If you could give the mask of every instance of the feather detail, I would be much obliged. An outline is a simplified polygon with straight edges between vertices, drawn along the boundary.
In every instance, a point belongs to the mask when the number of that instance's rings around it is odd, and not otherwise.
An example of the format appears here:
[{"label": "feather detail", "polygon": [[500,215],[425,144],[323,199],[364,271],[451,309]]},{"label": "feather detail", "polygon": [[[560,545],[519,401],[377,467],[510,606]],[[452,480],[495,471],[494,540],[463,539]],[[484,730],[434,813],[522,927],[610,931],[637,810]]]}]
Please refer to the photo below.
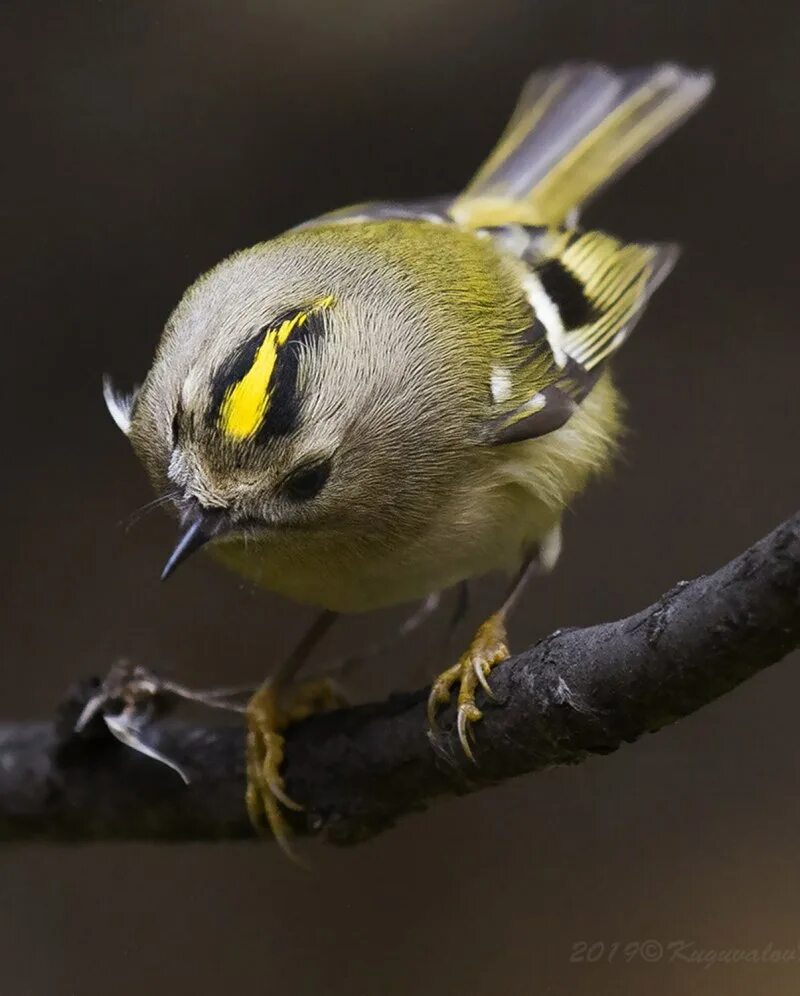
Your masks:
[{"label": "feather detail", "polygon": [[617,72],[598,64],[570,64],[534,74],[524,88],[517,107],[495,150],[451,209],[452,216],[467,228],[518,222],[531,225],[561,225],[578,208],[642,158],[654,146],[660,142],[702,103],[714,83],[710,73],[694,72],[673,64]]},{"label": "feather detail", "polygon": [[[516,378],[519,386],[530,385],[526,399],[520,404],[518,392],[506,392],[517,399],[516,405],[496,405],[500,412],[490,425],[491,440],[495,445],[523,441],[556,431],[570,419],[593,388],[605,361],[625,342],[654,290],[663,281],[678,257],[676,246],[625,244],[601,232],[562,231],[550,233],[549,239],[543,239],[538,229],[533,231],[529,250],[520,255],[527,267],[520,279],[535,319],[523,338]],[[524,350],[540,358],[544,340],[553,358],[548,372],[542,381],[541,360],[531,368]]]},{"label": "feather detail", "polygon": [[[625,342],[653,292],[670,272],[679,255],[678,247],[670,244],[624,244],[604,233],[593,232],[565,234],[563,244],[553,256],[533,269],[543,284],[553,286],[552,299],[560,314],[564,330],[560,345],[563,353],[587,371],[592,371]],[[563,279],[554,282],[552,274],[560,274]]]},{"label": "feather detail", "polygon": [[103,375],[102,385],[103,397],[108,411],[118,428],[127,436],[130,431],[132,413],[139,391],[139,386],[135,387],[127,394],[116,389],[109,375]]}]

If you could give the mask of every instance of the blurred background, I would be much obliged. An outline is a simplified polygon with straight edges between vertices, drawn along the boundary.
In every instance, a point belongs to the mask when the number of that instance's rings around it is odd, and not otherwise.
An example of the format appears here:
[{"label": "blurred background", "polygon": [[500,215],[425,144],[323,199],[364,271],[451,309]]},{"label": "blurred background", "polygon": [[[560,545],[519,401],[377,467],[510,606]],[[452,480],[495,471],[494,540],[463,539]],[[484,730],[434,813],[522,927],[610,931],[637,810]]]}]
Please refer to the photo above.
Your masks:
[{"label": "blurred background", "polygon": [[[144,375],[162,324],[188,282],[220,258],[329,208],[372,197],[417,197],[458,190],[492,146],[529,71],[544,64],[585,57],[627,65],[668,58],[715,69],[719,86],[708,107],[589,211],[588,221],[630,238],[681,241],[686,253],[616,366],[631,412],[626,456],[613,478],[594,487],[567,522],[565,554],[553,579],[531,590],[514,623],[513,643],[519,647],[558,626],[610,619],[643,607],[680,579],[713,569],[795,510],[800,491],[795,213],[800,147],[800,26],[793,3],[516,0],[203,2],[5,2],[2,13],[3,388],[0,392],[7,525],[0,719],[46,718],[66,686],[126,655],[199,686],[260,678],[306,626],[312,613],[247,588],[201,557],[164,587],[156,578],[173,537],[172,522],[157,512],[132,525],[131,514],[151,498],[144,475],[102,406],[99,377],[108,370],[125,386]],[[0,851],[0,990],[13,996],[228,992],[544,994],[797,993],[800,982],[800,812],[798,802],[797,654],[690,718],[614,755],[445,803],[352,850],[304,845],[313,871],[302,873],[271,845],[22,847]],[[795,951],[793,963],[702,967],[677,961],[609,958],[611,944],[651,939],[665,946],[685,938],[703,949],[780,948]],[[419,684],[441,666],[441,624],[434,625],[356,687],[361,697]],[[392,613],[348,620],[327,646],[328,653],[386,630]],[[598,963],[573,963],[581,941],[606,945]],[[482,584],[462,644],[493,593]]]}]

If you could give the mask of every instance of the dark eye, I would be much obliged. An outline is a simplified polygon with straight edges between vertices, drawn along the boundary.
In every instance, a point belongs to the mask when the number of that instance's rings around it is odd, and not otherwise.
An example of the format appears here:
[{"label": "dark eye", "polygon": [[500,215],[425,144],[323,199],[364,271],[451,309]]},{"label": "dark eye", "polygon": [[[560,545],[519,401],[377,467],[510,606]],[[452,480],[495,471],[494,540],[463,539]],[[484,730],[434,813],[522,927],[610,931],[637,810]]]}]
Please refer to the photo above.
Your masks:
[{"label": "dark eye", "polygon": [[182,413],[182,407],[179,400],[174,413],[174,414],[171,426],[171,431],[172,437],[171,441],[173,446],[177,444],[180,432]]},{"label": "dark eye", "polygon": [[324,487],[329,477],[331,468],[330,461],[324,461],[305,465],[292,472],[283,484],[284,493],[293,500],[300,501],[307,501],[319,494]]}]

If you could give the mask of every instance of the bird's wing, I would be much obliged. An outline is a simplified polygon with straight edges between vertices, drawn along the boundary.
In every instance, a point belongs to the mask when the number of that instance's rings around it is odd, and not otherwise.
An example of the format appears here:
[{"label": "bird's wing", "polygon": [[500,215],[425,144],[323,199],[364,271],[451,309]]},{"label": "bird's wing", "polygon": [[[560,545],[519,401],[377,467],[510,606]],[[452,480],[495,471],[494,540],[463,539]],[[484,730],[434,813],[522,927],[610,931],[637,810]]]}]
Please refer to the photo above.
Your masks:
[{"label": "bird's wing", "polygon": [[673,245],[625,244],[601,232],[512,227],[483,231],[524,263],[521,279],[531,310],[531,325],[515,334],[492,372],[491,391],[494,412],[488,432],[492,444],[515,442],[543,435],[563,425],[591,390],[607,360],[627,339],[649,298],[673,266],[679,250]]}]

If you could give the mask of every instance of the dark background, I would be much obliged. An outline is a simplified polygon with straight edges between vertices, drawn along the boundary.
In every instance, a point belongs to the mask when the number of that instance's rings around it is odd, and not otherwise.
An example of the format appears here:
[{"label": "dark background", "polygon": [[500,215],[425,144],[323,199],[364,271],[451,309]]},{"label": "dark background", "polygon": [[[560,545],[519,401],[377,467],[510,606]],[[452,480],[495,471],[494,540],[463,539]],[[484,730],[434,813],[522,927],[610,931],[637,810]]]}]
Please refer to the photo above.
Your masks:
[{"label": "dark background", "polygon": [[[716,567],[795,509],[799,492],[796,174],[800,165],[800,34],[794,3],[544,0],[350,2],[7,3],[2,6],[3,182],[2,423],[6,554],[2,603],[1,718],[46,717],[66,685],[125,654],[198,685],[259,678],[296,637],[312,613],[249,589],[201,559],[162,587],[156,577],[172,537],[172,524],[159,512],[126,530],[129,514],[151,498],[144,476],[101,404],[99,381],[105,369],[127,384],[142,376],[166,316],[190,280],[221,257],[326,209],[373,196],[405,197],[456,190],[496,139],[526,74],[541,64],[589,57],[627,65],[671,57],[715,69],[719,86],[708,108],[588,212],[588,220],[629,237],[680,240],[686,254],[617,365],[630,406],[627,456],[612,479],[594,487],[567,523],[565,556],[553,579],[531,591],[515,623],[517,647],[556,627],[612,618],[640,608],[678,580]],[[800,811],[798,803],[797,655],[694,716],[614,755],[444,804],[351,851],[305,845],[312,873],[299,872],[273,846],[18,847],[0,853],[0,990],[12,996],[231,992],[552,994],[797,993],[800,964],[699,967],[668,961],[571,964],[573,943],[692,939],[702,948],[792,948],[800,959]],[[417,683],[442,664],[437,626],[359,684],[361,695]],[[390,614],[347,621],[332,647],[384,630]]]}]

